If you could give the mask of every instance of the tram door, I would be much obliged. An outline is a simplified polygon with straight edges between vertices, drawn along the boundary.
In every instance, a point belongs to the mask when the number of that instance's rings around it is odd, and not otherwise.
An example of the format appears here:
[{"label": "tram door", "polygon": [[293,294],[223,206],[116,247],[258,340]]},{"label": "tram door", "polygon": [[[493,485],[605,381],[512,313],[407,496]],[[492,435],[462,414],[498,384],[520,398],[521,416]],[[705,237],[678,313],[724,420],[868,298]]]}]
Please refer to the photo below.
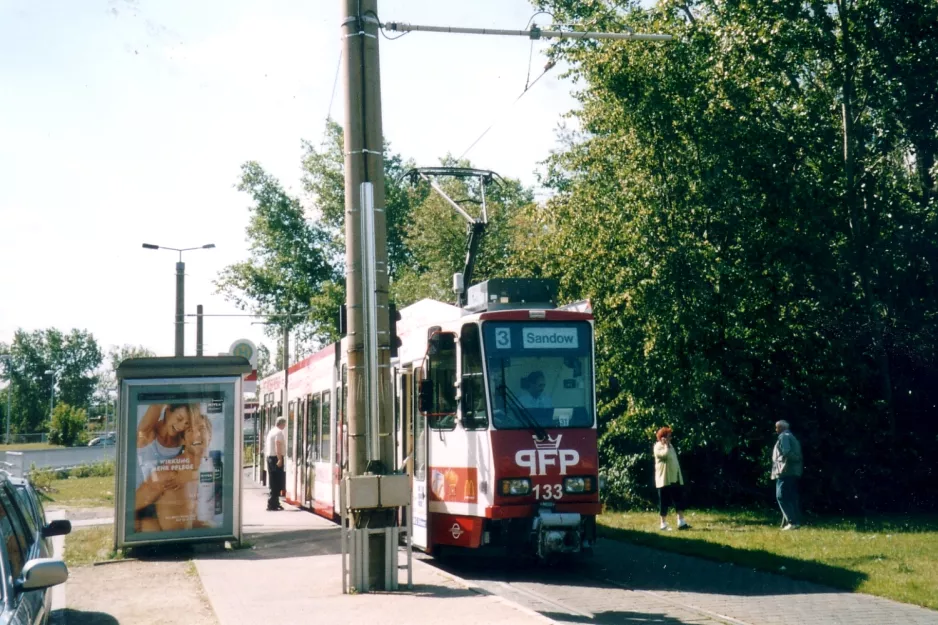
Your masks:
[{"label": "tram door", "polygon": [[297,399],[297,457],[298,487],[296,498],[300,505],[306,505],[307,478],[309,462],[310,461],[306,453],[306,426],[308,406],[309,401],[307,396],[306,398]]},{"label": "tram door", "polygon": [[296,423],[299,416],[297,410],[298,398],[288,404],[290,412],[287,418],[287,453],[291,456],[290,469],[293,478],[288,482],[293,485],[293,489],[286,496],[295,501],[298,499],[296,487],[300,476],[300,468],[299,455],[296,450],[296,444],[297,434]]},{"label": "tram door", "polygon": [[[426,414],[420,410],[417,401],[411,401],[409,411],[412,423],[413,456],[412,460],[413,474],[412,502],[413,516],[413,542],[414,546],[424,549],[428,547],[428,529],[429,525],[428,510],[428,446],[427,419]],[[422,378],[422,369],[417,368],[413,374],[406,375],[411,397],[416,397],[416,391]]]}]

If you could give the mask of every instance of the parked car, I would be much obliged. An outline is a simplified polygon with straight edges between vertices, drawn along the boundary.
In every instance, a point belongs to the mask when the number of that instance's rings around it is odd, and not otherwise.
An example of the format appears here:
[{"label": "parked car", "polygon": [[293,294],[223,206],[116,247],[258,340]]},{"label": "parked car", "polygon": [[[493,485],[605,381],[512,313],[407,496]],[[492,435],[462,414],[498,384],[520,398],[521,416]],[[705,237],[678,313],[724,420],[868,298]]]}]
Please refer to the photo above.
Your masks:
[{"label": "parked car", "polygon": [[27,523],[30,527],[31,531],[38,534],[37,540],[43,540],[45,549],[44,557],[52,557],[54,553],[51,538],[55,536],[68,534],[71,530],[71,523],[67,520],[56,520],[47,524],[43,506],[38,493],[28,479],[8,476],[9,481],[14,487],[17,495],[23,505],[24,510],[28,510],[31,514],[31,518],[27,516]]},{"label": "parked car", "polygon": [[35,490],[27,480],[12,478],[4,472],[0,472],[0,567],[2,574],[0,585],[4,599],[0,605],[0,625],[21,625],[48,624],[51,614],[51,588],[66,581],[68,577],[68,568],[62,560],[52,558],[53,552],[50,537],[69,533],[72,527],[68,521],[55,521],[45,525],[45,515]]},{"label": "parked car", "polygon": [[88,444],[89,447],[98,446],[114,446],[116,443],[116,432],[112,432],[105,433],[105,435],[91,439]]}]

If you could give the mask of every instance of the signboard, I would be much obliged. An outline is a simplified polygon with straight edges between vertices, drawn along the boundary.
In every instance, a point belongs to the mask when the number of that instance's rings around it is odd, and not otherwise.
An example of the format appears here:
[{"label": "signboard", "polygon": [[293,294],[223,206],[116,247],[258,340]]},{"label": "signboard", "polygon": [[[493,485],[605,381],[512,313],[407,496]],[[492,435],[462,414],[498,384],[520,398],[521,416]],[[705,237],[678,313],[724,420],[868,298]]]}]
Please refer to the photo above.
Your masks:
[{"label": "signboard", "polygon": [[[522,331],[524,349],[578,349],[578,330],[574,327],[541,326],[543,327],[524,327]],[[499,337],[496,333],[496,342]]]},{"label": "signboard", "polygon": [[254,343],[247,339],[239,339],[232,344],[229,350],[230,355],[243,357],[250,362],[252,371],[243,377],[244,386],[242,390],[246,393],[256,393],[257,371],[257,358],[258,352]]},{"label": "signboard", "polygon": [[[220,358],[136,359],[123,363],[118,371],[120,382],[119,447],[118,451],[115,547],[143,544],[231,539],[241,540],[240,500],[242,403],[241,377],[249,364],[240,358]],[[152,374],[164,372],[163,376],[129,377],[125,363],[132,374],[135,363],[139,372]],[[157,361],[182,361],[176,368]],[[196,366],[188,366],[187,360],[200,361]]]}]

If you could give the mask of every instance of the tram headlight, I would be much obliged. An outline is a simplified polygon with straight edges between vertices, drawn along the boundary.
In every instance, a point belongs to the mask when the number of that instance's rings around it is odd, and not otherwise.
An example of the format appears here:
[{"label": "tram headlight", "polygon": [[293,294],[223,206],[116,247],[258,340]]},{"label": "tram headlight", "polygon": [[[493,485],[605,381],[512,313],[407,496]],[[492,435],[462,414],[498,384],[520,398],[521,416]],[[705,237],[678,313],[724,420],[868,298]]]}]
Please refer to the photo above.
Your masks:
[{"label": "tram headlight", "polygon": [[593,493],[595,486],[595,480],[592,476],[586,477],[580,476],[582,477],[568,477],[564,479],[564,493],[574,494]]},{"label": "tram headlight", "polygon": [[529,494],[531,491],[531,483],[529,479],[525,478],[512,478],[510,479],[504,479],[500,481],[500,486],[499,491],[502,495],[511,496],[520,496]]}]

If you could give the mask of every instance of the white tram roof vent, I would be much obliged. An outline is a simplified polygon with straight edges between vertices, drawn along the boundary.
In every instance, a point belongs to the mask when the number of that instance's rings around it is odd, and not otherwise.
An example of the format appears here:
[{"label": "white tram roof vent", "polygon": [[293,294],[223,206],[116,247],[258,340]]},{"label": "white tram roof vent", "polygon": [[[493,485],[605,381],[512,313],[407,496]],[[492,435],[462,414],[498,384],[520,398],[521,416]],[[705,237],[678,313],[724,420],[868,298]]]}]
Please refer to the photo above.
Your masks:
[{"label": "white tram roof vent", "polygon": [[556,279],[534,278],[494,278],[468,287],[466,310],[473,312],[520,309],[554,309],[556,305],[558,283]]}]

